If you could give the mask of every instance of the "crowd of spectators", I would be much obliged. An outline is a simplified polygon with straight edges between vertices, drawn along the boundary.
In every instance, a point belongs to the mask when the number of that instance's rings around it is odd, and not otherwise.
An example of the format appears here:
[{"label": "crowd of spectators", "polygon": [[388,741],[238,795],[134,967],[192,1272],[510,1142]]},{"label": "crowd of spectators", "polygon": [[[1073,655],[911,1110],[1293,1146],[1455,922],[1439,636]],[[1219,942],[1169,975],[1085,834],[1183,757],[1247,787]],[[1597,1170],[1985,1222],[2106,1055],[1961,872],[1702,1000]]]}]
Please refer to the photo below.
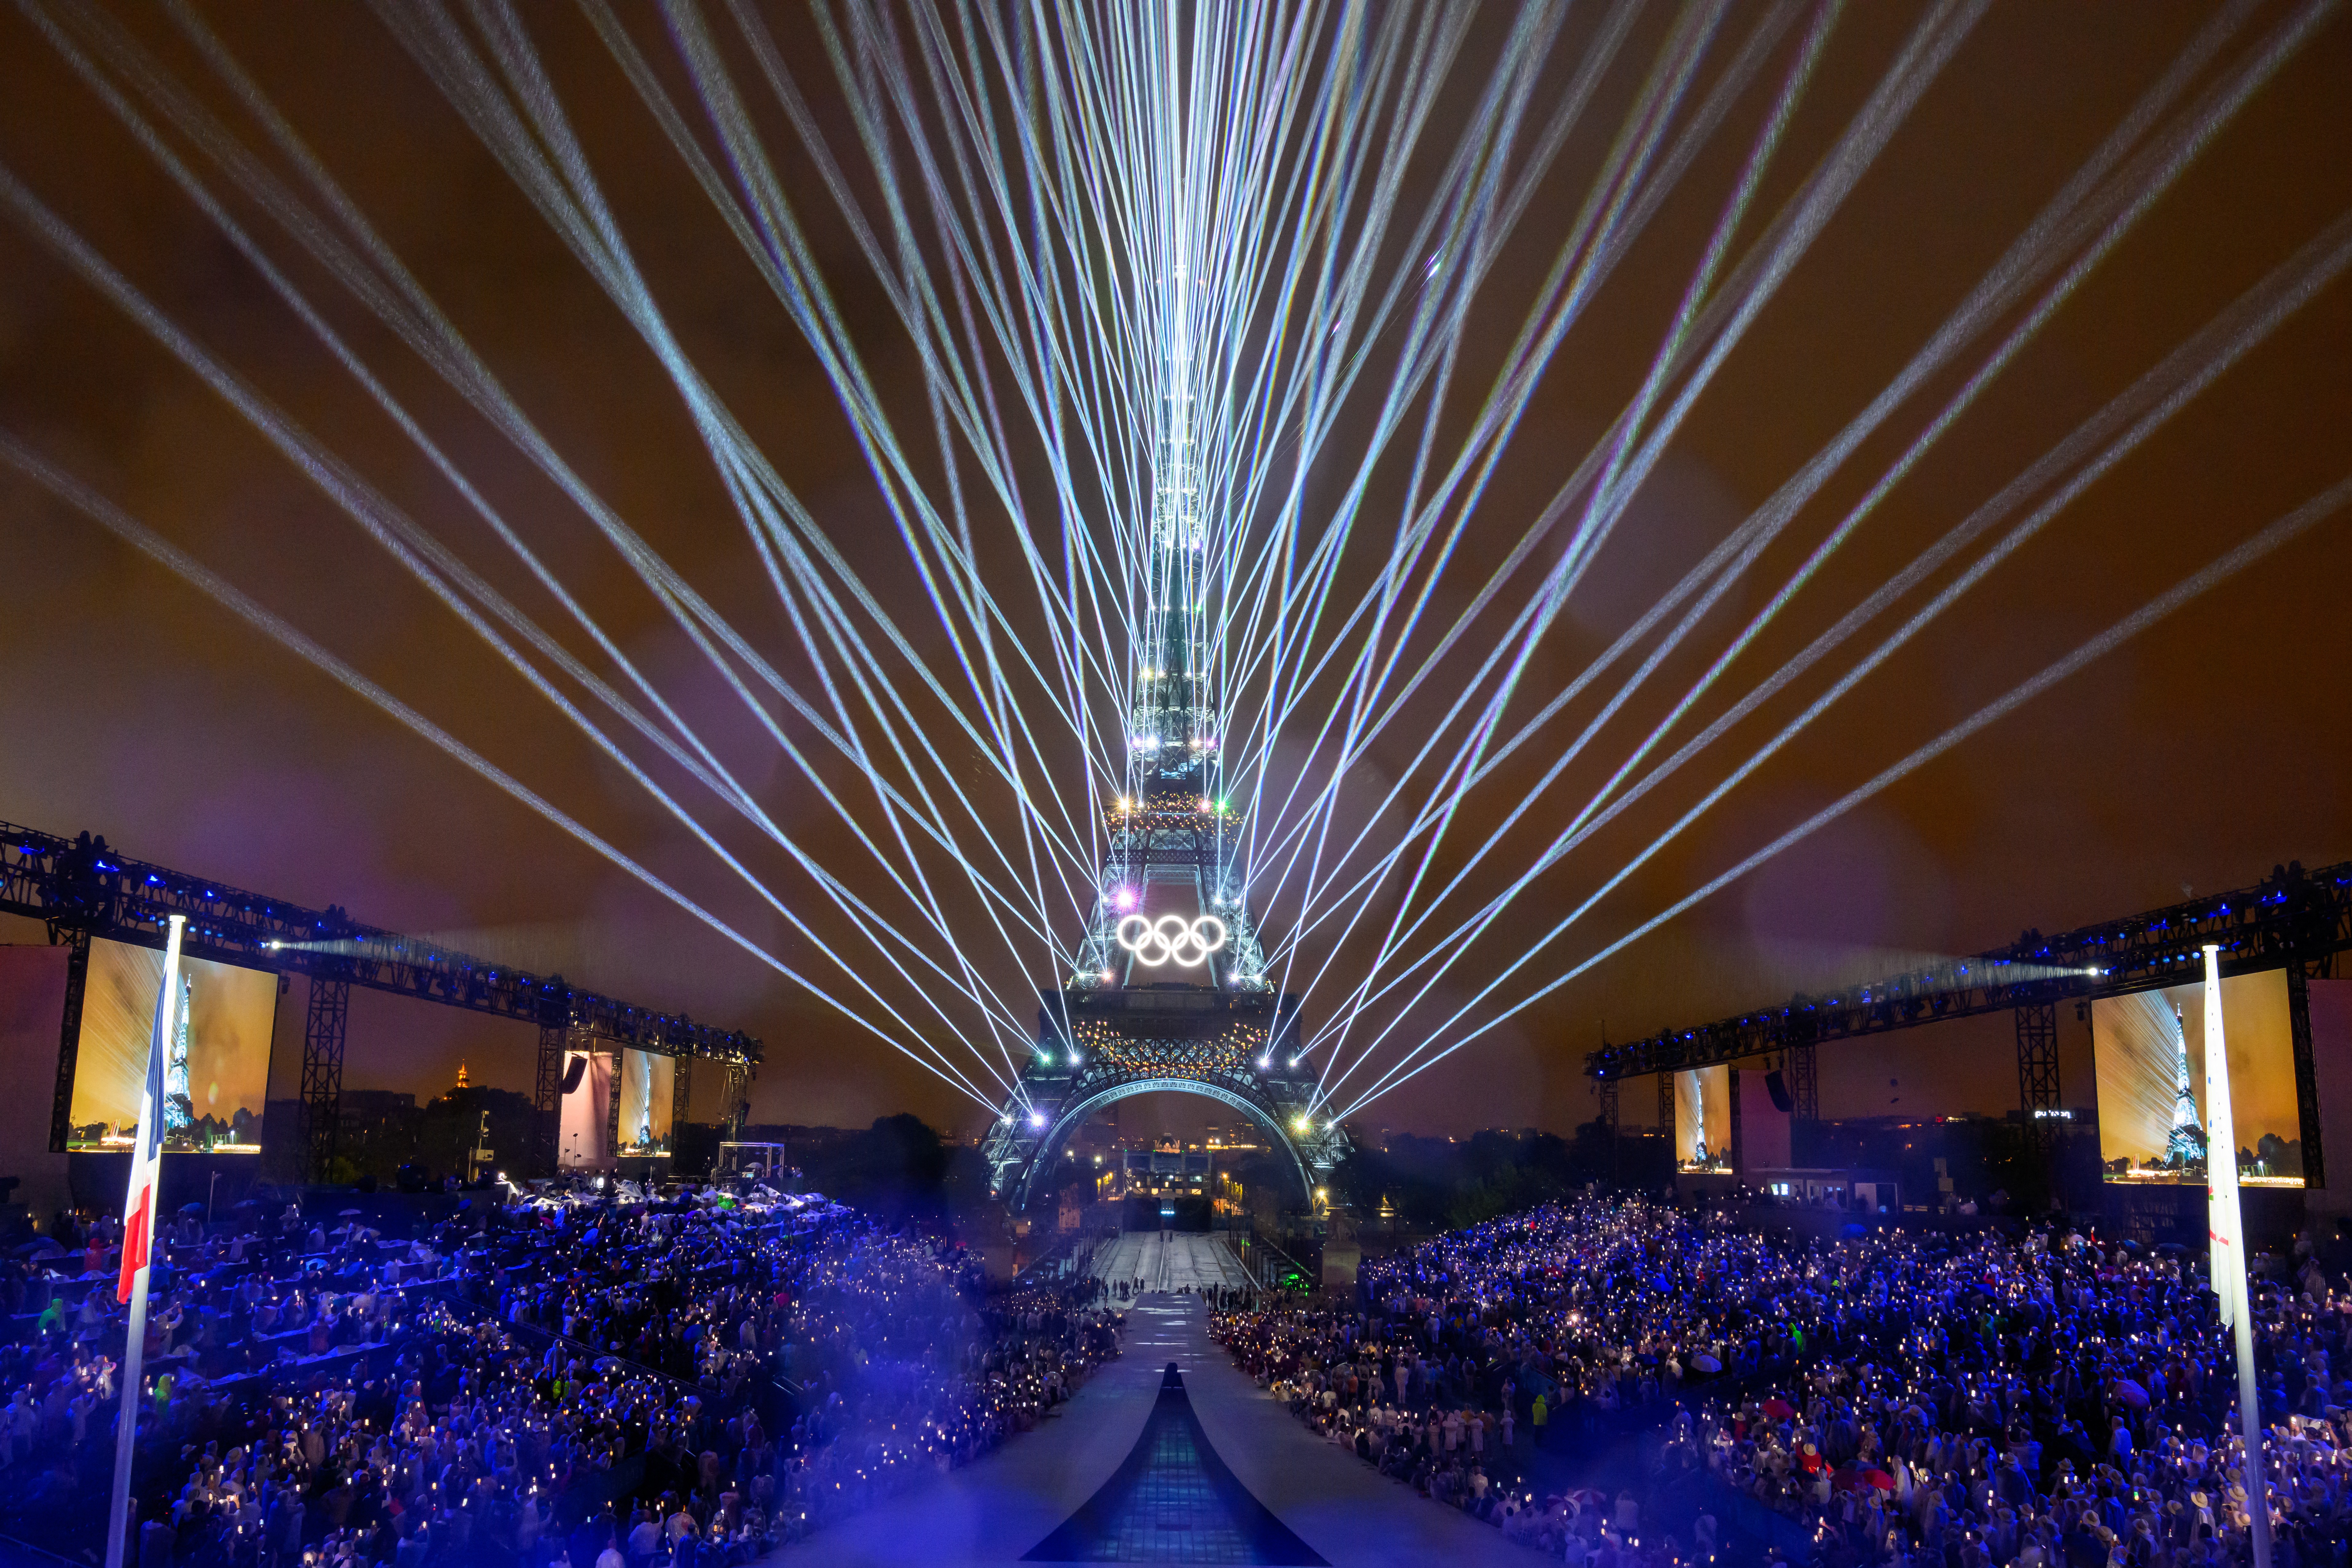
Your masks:
[{"label": "crowd of spectators", "polygon": [[1234,1308],[1212,1312],[1211,1332],[1256,1380],[1325,1437],[1435,1500],[1498,1524],[1517,1507],[1512,1486],[1520,1479],[1524,1423],[1547,1421],[1549,1412],[1540,1391],[1522,1403],[1514,1367],[1486,1360],[1483,1341],[1461,1313],[1440,1310],[1435,1300],[1406,1297],[1381,1311],[1252,1296]]},{"label": "crowd of spectators", "polygon": [[[1216,1317],[1214,1331],[1237,1361],[1303,1417],[1388,1473],[1552,1556],[1612,1568],[1712,1560],[1738,1539],[1758,1552],[1893,1568],[2193,1568],[2252,1561],[2233,1354],[2197,1258],[2053,1229],[1852,1227],[1833,1238],[1769,1229],[1647,1202],[1591,1199],[1496,1219],[1364,1265],[1352,1303],[1270,1302]],[[2352,1295],[2302,1251],[2265,1261],[2253,1290],[2275,1563],[2289,1568],[2352,1562]]]},{"label": "crowd of spectators", "polygon": [[[359,1214],[179,1215],[163,1239],[144,1355],[137,1494],[142,1568],[380,1563],[583,1568],[715,1568],[751,1560],[1031,1426],[1118,1344],[1092,1276],[992,1292],[962,1250],[805,1196],[626,1188],[481,1195],[396,1238]],[[1545,1553],[1593,1568],[1662,1568],[1744,1546],[1849,1568],[2200,1568],[2251,1560],[2232,1350],[2194,1256],[2104,1243],[2069,1229],[1853,1227],[1836,1237],[1755,1226],[1646,1202],[1591,1199],[1493,1220],[1363,1265],[1353,1300],[1214,1299],[1212,1331],[1275,1397],[1383,1473]],[[16,1532],[79,1553],[102,1525],[122,1344],[106,1221],[63,1228],[0,1272],[11,1334],[0,1347],[0,1503]],[[2269,1499],[2281,1568],[2352,1563],[2352,1294],[2305,1256],[2267,1259],[2253,1289]]]},{"label": "crowd of spectators", "polygon": [[[964,1250],[809,1196],[619,1186],[609,1192],[481,1193],[410,1237],[390,1240],[356,1211],[333,1223],[249,1209],[216,1226],[184,1214],[166,1234],[152,1280],[134,1492],[141,1568],[394,1563],[401,1568],[716,1568],[753,1560],[931,1471],[966,1462],[1036,1420],[1117,1348],[1117,1318],[1089,1306],[1093,1284],[991,1290]],[[16,1331],[1,1352],[0,1464],[18,1479],[0,1503],[11,1531],[74,1557],[102,1541],[124,1326],[103,1219],[0,1269],[0,1297]]]}]

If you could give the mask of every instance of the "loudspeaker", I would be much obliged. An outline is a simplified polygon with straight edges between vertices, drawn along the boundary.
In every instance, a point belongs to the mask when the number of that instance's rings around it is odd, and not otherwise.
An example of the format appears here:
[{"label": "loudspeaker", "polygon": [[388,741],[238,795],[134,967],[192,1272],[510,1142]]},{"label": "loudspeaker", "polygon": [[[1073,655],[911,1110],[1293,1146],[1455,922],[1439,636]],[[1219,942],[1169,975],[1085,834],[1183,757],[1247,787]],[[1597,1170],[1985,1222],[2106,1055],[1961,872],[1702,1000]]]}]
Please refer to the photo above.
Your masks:
[{"label": "loudspeaker", "polygon": [[576,1090],[583,1079],[589,1065],[589,1058],[585,1055],[574,1055],[570,1059],[562,1084],[561,1093],[567,1095]]},{"label": "loudspeaker", "polygon": [[1781,1070],[1775,1068],[1765,1074],[1765,1084],[1775,1109],[1785,1113],[1793,1111],[1793,1101]]}]

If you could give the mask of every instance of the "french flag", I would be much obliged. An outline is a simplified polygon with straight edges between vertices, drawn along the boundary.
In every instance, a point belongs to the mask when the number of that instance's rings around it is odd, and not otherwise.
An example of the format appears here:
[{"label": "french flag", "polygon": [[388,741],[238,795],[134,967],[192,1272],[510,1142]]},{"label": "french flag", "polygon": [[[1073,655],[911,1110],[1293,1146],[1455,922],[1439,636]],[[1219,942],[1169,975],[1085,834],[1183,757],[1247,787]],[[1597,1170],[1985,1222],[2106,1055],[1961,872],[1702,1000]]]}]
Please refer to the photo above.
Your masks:
[{"label": "french flag", "polygon": [[126,1197],[118,1300],[128,1303],[132,1298],[137,1274],[150,1265],[158,1197],[163,1135],[164,1068],[167,1043],[176,1032],[181,926],[176,918],[172,923],[162,984],[157,1000],[138,1129]]}]

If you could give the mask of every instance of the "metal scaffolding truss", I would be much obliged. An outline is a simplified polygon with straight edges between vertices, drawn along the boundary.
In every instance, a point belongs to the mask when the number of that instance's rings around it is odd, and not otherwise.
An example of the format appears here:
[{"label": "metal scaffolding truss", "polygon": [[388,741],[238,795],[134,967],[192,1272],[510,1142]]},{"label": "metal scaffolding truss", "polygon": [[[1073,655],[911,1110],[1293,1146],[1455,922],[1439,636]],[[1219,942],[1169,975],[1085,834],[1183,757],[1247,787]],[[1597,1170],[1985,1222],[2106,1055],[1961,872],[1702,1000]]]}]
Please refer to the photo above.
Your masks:
[{"label": "metal scaffolding truss", "polygon": [[2062,1109],[2056,1003],[2045,1001],[2022,1004],[2014,1010],[2021,1103],[2027,1121],[2028,1132],[2037,1143],[2046,1148],[2056,1138],[2053,1119],[2043,1113]]},{"label": "metal scaffolding truss", "polygon": [[316,1179],[326,1179],[337,1151],[341,1115],[340,1098],[348,1027],[350,984],[347,978],[315,973],[310,980],[303,1035],[300,1089],[304,1125],[301,1132],[308,1157],[307,1167]]},{"label": "metal scaffolding truss", "polygon": [[2032,931],[2010,947],[1881,979],[1826,996],[1799,995],[1784,1006],[1602,1047],[1587,1055],[1587,1073],[1595,1078],[1621,1078],[1707,1066],[1990,1012],[2113,995],[2190,982],[2201,977],[2201,947],[2219,945],[2223,973],[2236,974],[2318,961],[2352,946],[2352,862],[2309,873],[2294,864],[2252,888],[2048,937]]},{"label": "metal scaffolding truss", "polygon": [[565,1042],[573,1035],[678,1058],[708,1058],[740,1074],[757,1068],[761,1043],[749,1035],[698,1023],[684,1016],[635,1006],[571,985],[561,975],[541,976],[353,921],[337,906],[320,911],[119,855],[87,833],[71,839],[0,822],[0,910],[45,921],[52,940],[69,946],[67,994],[52,1110],[52,1148],[66,1149],[90,940],[97,938],[161,949],[173,914],[184,917],[183,951],[185,955],[309,979],[301,1071],[302,1137],[310,1175],[323,1180],[336,1149],[350,992],[353,985],[539,1025],[541,1033],[534,1098],[542,1123],[537,1168],[551,1172]]},{"label": "metal scaffolding truss", "polygon": [[2032,1113],[2061,1109],[2056,1007],[2200,980],[2203,947],[2215,945],[2224,976],[2283,969],[2286,973],[2306,1178],[2315,1186],[2324,1182],[2315,1077],[2307,1011],[2307,977],[2331,973],[2336,954],[2352,948],[2352,862],[2308,871],[2294,861],[2253,886],[2047,937],[2031,931],[2011,946],[1885,977],[1825,996],[1798,995],[1786,1005],[1599,1048],[1587,1056],[1587,1073],[1612,1106],[1614,1086],[1622,1080],[1780,1054],[1800,1121],[1818,1115],[1815,1052],[1822,1042],[1865,1037],[1959,1017],[2007,1010],[2015,1014],[2021,1105],[2046,1143],[2052,1119]]}]

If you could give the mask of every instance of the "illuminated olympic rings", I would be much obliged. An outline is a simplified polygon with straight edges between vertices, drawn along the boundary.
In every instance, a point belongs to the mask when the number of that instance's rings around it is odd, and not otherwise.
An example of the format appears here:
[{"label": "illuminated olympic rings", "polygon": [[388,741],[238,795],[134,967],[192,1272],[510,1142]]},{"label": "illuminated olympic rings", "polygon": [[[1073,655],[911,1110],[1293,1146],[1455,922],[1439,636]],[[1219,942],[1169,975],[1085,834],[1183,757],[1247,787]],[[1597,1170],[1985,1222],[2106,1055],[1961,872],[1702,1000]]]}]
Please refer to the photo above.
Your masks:
[{"label": "illuminated olympic rings", "polygon": [[1187,967],[1198,966],[1225,945],[1227,934],[1224,923],[1215,916],[1204,914],[1189,920],[1179,914],[1163,915],[1155,920],[1144,915],[1132,913],[1121,921],[1117,931],[1118,943],[1149,967],[1172,963]]}]

